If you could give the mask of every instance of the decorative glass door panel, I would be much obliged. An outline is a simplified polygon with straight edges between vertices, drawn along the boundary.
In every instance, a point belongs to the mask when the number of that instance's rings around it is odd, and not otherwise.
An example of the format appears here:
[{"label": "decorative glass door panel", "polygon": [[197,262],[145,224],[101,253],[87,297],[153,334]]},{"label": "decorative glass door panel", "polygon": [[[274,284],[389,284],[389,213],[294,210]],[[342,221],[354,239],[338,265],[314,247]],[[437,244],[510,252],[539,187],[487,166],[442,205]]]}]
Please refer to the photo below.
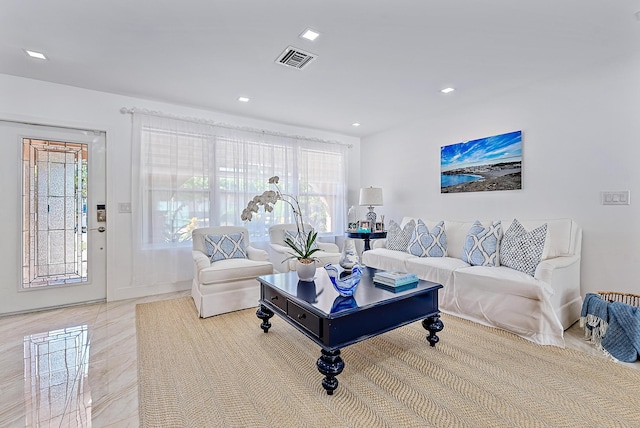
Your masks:
[{"label": "decorative glass door panel", "polygon": [[88,145],[83,143],[74,143],[23,138],[23,228],[23,289],[29,289],[39,287],[87,282],[88,278],[87,192],[88,186]]}]

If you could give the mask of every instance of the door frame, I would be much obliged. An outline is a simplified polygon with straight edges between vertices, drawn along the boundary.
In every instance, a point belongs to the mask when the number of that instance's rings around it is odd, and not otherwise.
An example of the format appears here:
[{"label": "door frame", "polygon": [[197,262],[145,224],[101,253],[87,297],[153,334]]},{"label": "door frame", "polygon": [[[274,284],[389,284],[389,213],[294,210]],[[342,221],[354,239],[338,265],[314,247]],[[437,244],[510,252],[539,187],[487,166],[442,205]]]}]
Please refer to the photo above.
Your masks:
[{"label": "door frame", "polygon": [[[16,182],[15,190],[16,194],[15,198],[8,194],[7,202],[14,200],[16,225],[15,242],[18,255],[15,265],[16,275],[10,275],[4,286],[0,286],[0,315],[38,310],[107,300],[107,231],[101,233],[97,232],[96,211],[96,204],[107,204],[107,131],[91,129],[86,126],[47,124],[32,120],[23,120],[12,118],[0,117],[0,129],[3,135],[3,144],[8,152],[16,151],[18,166],[14,175]],[[87,234],[92,234],[90,240],[89,281],[79,284],[57,285],[31,289],[22,289],[23,273],[22,268],[24,254],[22,228],[23,215],[22,196],[23,175],[22,142],[24,138],[36,138],[62,141],[87,143],[89,151],[89,192],[87,204]],[[101,174],[102,178],[96,181],[95,174]],[[96,256],[98,246],[101,254]],[[10,159],[15,159],[9,152]],[[8,264],[5,269],[12,268]],[[11,207],[6,208],[11,211]],[[106,223],[101,224],[106,227]]]}]

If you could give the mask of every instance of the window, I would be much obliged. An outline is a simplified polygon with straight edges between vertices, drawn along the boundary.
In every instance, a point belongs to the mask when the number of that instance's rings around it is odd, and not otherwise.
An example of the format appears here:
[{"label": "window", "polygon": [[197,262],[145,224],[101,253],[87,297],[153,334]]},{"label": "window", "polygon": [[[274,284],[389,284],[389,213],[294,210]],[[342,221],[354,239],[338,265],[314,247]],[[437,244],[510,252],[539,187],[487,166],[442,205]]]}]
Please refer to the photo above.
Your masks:
[{"label": "window", "polygon": [[268,178],[275,175],[279,175],[282,190],[299,198],[304,217],[321,235],[330,236],[342,234],[345,226],[347,147],[340,144],[226,128],[169,118],[144,115],[138,129],[139,135],[139,177],[138,190],[141,215],[139,226],[143,246],[156,247],[189,242],[192,229],[212,225],[243,225],[248,228],[252,241],[267,241],[269,225],[293,222],[291,210],[284,204],[277,204],[273,213],[260,212],[251,222],[243,223],[240,216],[248,201],[269,188]]},{"label": "window", "polygon": [[142,237],[144,245],[190,241],[192,229],[209,225],[210,192],[208,160],[205,155],[208,151],[209,141],[208,136],[185,133],[175,133],[153,128],[142,128],[142,148],[143,152],[141,169],[142,173],[142,206],[143,220]]},{"label": "window", "polygon": [[86,144],[23,138],[23,218],[22,222],[23,242],[23,288],[28,289],[48,286],[87,282],[87,221],[86,217],[88,178],[88,148]]}]

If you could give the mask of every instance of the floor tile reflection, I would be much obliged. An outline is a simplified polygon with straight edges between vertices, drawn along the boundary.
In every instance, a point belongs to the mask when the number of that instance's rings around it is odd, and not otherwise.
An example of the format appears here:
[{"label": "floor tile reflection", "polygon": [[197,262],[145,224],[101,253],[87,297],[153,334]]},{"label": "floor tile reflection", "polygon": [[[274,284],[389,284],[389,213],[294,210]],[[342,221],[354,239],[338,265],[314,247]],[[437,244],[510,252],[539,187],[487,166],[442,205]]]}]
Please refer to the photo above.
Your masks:
[{"label": "floor tile reflection", "polygon": [[90,386],[86,382],[89,358],[89,328],[87,324],[39,333],[31,334],[24,337],[24,378],[25,410],[27,422],[38,426],[66,414],[76,416],[86,426],[90,426],[91,416],[91,397]]}]

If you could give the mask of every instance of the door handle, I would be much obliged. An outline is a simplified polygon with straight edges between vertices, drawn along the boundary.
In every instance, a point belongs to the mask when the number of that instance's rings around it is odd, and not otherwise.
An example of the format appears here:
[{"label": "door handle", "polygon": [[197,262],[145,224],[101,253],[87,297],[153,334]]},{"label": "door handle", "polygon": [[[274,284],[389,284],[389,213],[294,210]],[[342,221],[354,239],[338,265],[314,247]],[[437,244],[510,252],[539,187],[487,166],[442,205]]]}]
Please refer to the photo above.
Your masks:
[{"label": "door handle", "polygon": [[107,229],[103,226],[101,226],[97,228],[93,228],[89,230],[96,230],[101,233],[105,232],[106,230]]}]

